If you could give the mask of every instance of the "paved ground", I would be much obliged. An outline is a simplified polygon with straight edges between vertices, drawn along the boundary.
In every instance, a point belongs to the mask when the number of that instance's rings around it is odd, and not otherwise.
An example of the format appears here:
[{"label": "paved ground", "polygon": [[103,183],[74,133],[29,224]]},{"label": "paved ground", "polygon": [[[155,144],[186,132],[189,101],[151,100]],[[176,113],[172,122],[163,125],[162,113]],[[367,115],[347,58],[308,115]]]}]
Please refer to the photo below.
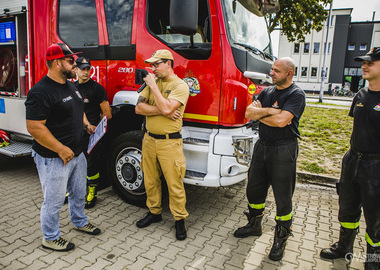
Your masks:
[{"label": "paved ground", "polygon": [[[244,225],[246,221],[242,213],[246,208],[245,183],[226,188],[207,188],[187,186],[188,208],[190,215],[187,224],[189,237],[184,241],[176,241],[174,234],[174,222],[169,211],[165,210],[163,214],[164,221],[139,230],[134,223],[145,214],[146,210],[127,204],[118,198],[111,188],[103,190],[99,197],[98,204],[94,209],[86,210],[91,222],[99,225],[104,233],[94,237],[75,231],[69,220],[67,206],[63,207],[61,214],[61,230],[64,236],[76,244],[74,251],[61,253],[46,250],[41,247],[41,236],[39,218],[39,210],[43,199],[36,170],[30,158],[16,160],[0,159],[0,188],[1,192],[0,213],[0,269],[74,269],[108,269],[112,270],[123,269],[363,269],[363,261],[355,260],[348,266],[343,259],[334,262],[321,260],[318,255],[321,248],[328,246],[338,237],[339,225],[337,221],[337,196],[334,190],[330,188],[302,184],[298,184],[294,197],[294,214],[293,237],[289,238],[285,256],[281,262],[272,262],[267,258],[272,242],[275,210],[272,191],[269,195],[262,236],[239,239],[233,237],[233,231],[239,226]],[[358,257],[365,253],[364,222],[362,222],[360,235],[355,242],[354,254]]]}]

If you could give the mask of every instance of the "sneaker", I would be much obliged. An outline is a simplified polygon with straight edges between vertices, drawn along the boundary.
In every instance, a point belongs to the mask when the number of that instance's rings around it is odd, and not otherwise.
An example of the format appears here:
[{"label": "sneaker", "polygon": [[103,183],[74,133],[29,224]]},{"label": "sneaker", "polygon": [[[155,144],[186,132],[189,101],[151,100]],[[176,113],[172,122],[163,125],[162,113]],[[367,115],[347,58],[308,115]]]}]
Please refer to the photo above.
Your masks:
[{"label": "sneaker", "polygon": [[87,209],[92,208],[94,207],[97,200],[97,190],[96,185],[92,186],[88,186],[88,193],[85,204],[85,208]]},{"label": "sneaker", "polygon": [[48,241],[43,238],[42,243],[43,248],[49,249],[57,251],[67,251],[72,250],[75,246],[73,243],[69,242],[61,237],[60,237],[57,239],[52,241]]},{"label": "sneaker", "polygon": [[101,230],[93,225],[94,224],[89,223],[84,226],[82,227],[74,227],[79,231],[81,231],[91,235],[96,235],[100,234]]}]

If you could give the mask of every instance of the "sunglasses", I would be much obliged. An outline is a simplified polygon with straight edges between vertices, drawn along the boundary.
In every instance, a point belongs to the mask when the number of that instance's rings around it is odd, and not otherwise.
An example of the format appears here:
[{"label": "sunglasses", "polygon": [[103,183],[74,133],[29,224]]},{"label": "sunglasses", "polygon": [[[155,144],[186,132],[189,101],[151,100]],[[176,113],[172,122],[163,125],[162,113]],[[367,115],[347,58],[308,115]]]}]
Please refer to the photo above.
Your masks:
[{"label": "sunglasses", "polygon": [[158,62],[154,63],[151,63],[150,65],[152,69],[153,67],[156,68],[160,65],[158,64],[165,63],[168,61],[166,60]]},{"label": "sunglasses", "polygon": [[59,60],[63,60],[67,62],[71,65],[73,65],[75,62],[74,57],[69,57],[71,58],[62,58]]}]

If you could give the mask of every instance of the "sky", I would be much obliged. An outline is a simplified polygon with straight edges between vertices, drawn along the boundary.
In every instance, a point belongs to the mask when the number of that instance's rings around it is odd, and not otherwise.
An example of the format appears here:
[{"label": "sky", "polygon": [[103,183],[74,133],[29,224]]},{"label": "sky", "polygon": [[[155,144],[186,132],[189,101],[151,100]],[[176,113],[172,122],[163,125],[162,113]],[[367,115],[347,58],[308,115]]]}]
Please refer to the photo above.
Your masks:
[{"label": "sky", "polygon": [[[376,11],[375,17],[375,21],[380,21],[380,0],[333,0],[333,9],[349,8],[353,8],[351,15],[351,22],[362,21],[372,21],[373,11]],[[274,53],[277,57],[278,53],[279,31],[274,31],[271,36],[272,40],[272,44],[274,51]]]}]

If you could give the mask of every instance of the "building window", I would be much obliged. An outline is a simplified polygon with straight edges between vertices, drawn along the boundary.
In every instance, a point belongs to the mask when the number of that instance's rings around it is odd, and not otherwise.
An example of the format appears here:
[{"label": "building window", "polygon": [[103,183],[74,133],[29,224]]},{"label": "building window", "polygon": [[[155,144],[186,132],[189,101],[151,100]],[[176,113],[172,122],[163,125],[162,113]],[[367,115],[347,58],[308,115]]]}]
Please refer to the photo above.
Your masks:
[{"label": "building window", "polygon": [[350,43],[348,46],[348,50],[350,51],[354,51],[355,49],[355,44],[354,43]]},{"label": "building window", "polygon": [[357,74],[357,68],[350,68],[349,71],[349,75],[352,76],[356,76]]},{"label": "building window", "polygon": [[317,72],[318,68],[316,67],[312,67],[311,70],[311,78],[316,78],[317,76]]},{"label": "building window", "polygon": [[328,54],[330,54],[331,42],[329,42],[328,45]]},{"label": "building window", "polygon": [[307,77],[307,69],[309,68],[305,67],[301,67],[301,77]]},{"label": "building window", "polygon": [[319,54],[320,47],[320,43],[319,42],[315,42],[314,45],[313,53],[315,54]]},{"label": "building window", "polygon": [[294,54],[298,54],[300,50],[300,44],[298,43],[294,43]]},{"label": "building window", "polygon": [[304,53],[307,54],[309,53],[310,49],[310,43],[305,43],[304,46]]},{"label": "building window", "polygon": [[367,49],[367,43],[361,43],[359,49],[361,51],[366,51]]},{"label": "building window", "polygon": [[298,67],[295,67],[294,77],[295,76],[297,76],[298,71]]}]

